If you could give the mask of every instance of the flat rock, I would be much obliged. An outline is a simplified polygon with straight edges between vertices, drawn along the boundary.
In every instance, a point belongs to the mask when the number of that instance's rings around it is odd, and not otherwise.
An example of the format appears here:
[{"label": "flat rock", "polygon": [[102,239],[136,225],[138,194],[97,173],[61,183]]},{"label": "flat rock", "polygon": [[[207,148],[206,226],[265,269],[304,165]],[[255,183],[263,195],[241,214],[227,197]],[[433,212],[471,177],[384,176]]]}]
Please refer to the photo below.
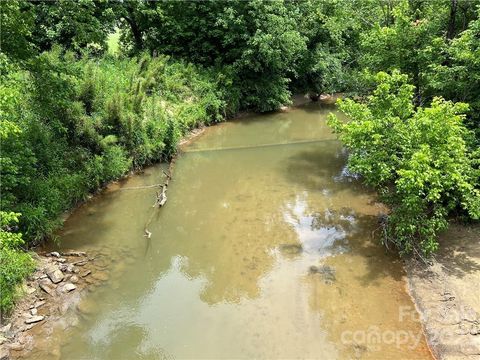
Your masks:
[{"label": "flat rock", "polygon": [[10,354],[9,350],[5,347],[0,347],[0,360],[8,360],[10,356]]},{"label": "flat rock", "polygon": [[66,292],[70,292],[76,289],[76,286],[75,285],[71,283],[67,283],[66,285],[65,283],[64,290]]},{"label": "flat rock", "polygon": [[54,284],[56,284],[60,282],[64,279],[64,276],[62,272],[57,267],[53,266],[46,269],[46,273],[47,275]]},{"label": "flat rock", "polygon": [[25,323],[28,324],[36,323],[41,321],[44,320],[44,316],[33,316],[25,320]]},{"label": "flat rock", "polygon": [[53,288],[48,285],[44,283],[39,283],[39,287],[44,291],[51,296],[54,296],[55,294]]},{"label": "flat rock", "polygon": [[73,265],[69,263],[64,263],[66,264],[60,264],[59,268],[60,268],[61,271],[66,272],[73,273],[75,268],[74,265]]},{"label": "flat rock", "polygon": [[43,300],[39,300],[41,301],[37,301],[34,305],[35,308],[38,308],[42,306],[47,302]]},{"label": "flat rock", "polygon": [[33,328],[36,325],[40,323],[39,322],[30,324],[24,326],[24,327],[20,330],[24,332],[29,330]]},{"label": "flat rock", "polygon": [[91,272],[92,271],[88,270],[79,275],[82,277],[85,277],[91,274]]}]

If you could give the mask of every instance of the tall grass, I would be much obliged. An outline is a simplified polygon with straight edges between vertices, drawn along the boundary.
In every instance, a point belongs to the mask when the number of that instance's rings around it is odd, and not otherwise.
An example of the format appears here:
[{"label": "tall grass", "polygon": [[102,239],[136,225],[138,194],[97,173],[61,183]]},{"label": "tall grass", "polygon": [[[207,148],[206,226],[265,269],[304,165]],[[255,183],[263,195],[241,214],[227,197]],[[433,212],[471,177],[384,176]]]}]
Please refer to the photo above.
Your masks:
[{"label": "tall grass", "polygon": [[[27,70],[19,70],[4,58],[0,59],[2,83],[0,94],[3,100],[0,108],[3,129],[11,129],[2,133],[1,173],[2,183],[1,211],[21,213],[19,227],[27,243],[33,244],[53,235],[61,224],[58,216],[110,181],[120,178],[129,172],[155,162],[168,160],[175,154],[178,140],[192,128],[222,120],[227,112],[226,91],[220,85],[219,74],[185,62],[173,60],[166,56],[153,57],[146,55],[128,59],[108,55],[102,58],[86,57],[79,59],[57,48],[34,59]],[[11,307],[15,286],[24,276],[11,276],[12,272],[3,263],[28,271],[29,261],[15,249],[0,246],[3,270],[0,274],[2,293],[1,309]],[[11,225],[3,224],[1,230],[2,238],[13,234]]]}]

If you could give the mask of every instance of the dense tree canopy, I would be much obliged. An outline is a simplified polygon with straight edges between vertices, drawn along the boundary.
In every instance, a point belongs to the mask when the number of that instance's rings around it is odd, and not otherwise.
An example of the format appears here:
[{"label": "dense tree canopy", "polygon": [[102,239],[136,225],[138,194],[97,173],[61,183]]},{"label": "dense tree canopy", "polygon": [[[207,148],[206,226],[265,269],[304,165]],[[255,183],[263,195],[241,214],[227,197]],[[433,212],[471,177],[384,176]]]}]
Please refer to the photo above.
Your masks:
[{"label": "dense tree canopy", "polygon": [[30,261],[20,249],[52,235],[60,224],[59,214],[77,204],[104,184],[146,164],[173,157],[179,137],[193,127],[223,120],[242,110],[271,111],[289,103],[292,92],[308,93],[315,101],[321,93],[341,92],[357,96],[358,102],[346,100],[339,106],[351,119],[350,123],[331,122],[351,153],[349,165],[377,190],[391,208],[385,239],[394,242],[405,254],[412,250],[429,253],[437,248],[436,237],[452,215],[478,220],[480,172],[480,0],[316,0],[286,1],[235,0],[229,1],[65,0],[49,1],[1,0],[0,111],[2,210],[0,257],[10,265],[1,268],[0,283],[9,295],[0,305],[8,309],[14,296],[13,286],[28,272]]}]

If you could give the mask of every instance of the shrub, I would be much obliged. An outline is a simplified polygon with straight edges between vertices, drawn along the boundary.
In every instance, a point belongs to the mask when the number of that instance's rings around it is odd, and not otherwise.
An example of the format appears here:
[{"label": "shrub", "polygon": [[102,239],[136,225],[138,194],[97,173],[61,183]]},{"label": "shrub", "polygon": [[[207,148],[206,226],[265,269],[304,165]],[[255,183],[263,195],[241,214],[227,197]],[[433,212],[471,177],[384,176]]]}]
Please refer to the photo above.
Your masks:
[{"label": "shrub", "polygon": [[7,313],[13,306],[16,298],[18,294],[17,287],[23,280],[27,276],[34,270],[34,262],[30,255],[22,251],[21,247],[24,243],[21,233],[16,233],[12,231],[16,226],[20,214],[11,212],[0,211],[0,267],[0,310]]},{"label": "shrub", "polygon": [[153,57],[145,54],[133,59],[95,58],[83,57],[78,59],[56,47],[32,60],[28,70],[21,70],[0,54],[2,81],[0,87],[2,124],[1,141],[2,209],[23,213],[20,225],[27,241],[38,242],[51,235],[60,224],[59,215],[87,197],[88,193],[122,176],[130,170],[174,156],[179,138],[191,129],[209,123],[221,121],[226,111],[225,93],[221,87],[223,83],[214,72],[182,61],[174,61],[165,56]]},{"label": "shrub", "polygon": [[382,198],[392,210],[385,225],[386,233],[384,243],[392,242],[404,253],[414,252],[429,254],[438,248],[437,234],[446,228],[448,216],[454,212],[462,212],[474,220],[480,217],[480,187],[478,173],[474,166],[479,156],[469,151],[468,141],[473,137],[463,124],[464,113],[468,108],[467,104],[449,102],[439,98],[434,99],[430,107],[414,109],[413,102],[414,88],[407,83],[407,77],[397,72],[390,74],[379,72],[376,78],[378,86],[365,104],[347,100],[339,102],[339,107],[351,120],[344,124],[331,113],[329,123],[350,152],[348,164],[351,170],[362,175],[366,183],[376,188]]}]

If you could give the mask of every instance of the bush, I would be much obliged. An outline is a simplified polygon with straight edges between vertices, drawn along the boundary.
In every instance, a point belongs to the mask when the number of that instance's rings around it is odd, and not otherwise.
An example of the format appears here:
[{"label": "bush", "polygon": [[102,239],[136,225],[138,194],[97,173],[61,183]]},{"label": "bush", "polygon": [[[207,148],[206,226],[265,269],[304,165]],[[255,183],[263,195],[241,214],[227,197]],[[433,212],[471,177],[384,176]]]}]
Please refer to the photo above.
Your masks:
[{"label": "bush", "polygon": [[365,104],[347,100],[339,102],[339,107],[351,120],[344,124],[331,113],[329,123],[351,153],[348,164],[351,170],[362,175],[366,183],[376,188],[385,203],[390,206],[391,212],[385,225],[386,233],[384,241],[394,243],[403,253],[420,252],[428,255],[438,248],[437,237],[438,233],[446,228],[448,216],[453,213],[462,213],[472,219],[478,219],[480,215],[480,191],[479,174],[475,167],[479,156],[469,150],[469,145],[472,135],[463,124],[464,114],[468,108],[467,104],[449,102],[439,98],[434,99],[430,107],[414,109],[413,102],[414,88],[407,83],[407,76],[394,71],[391,75],[381,72],[376,77],[378,86]]},{"label": "bush", "polygon": [[11,231],[16,225],[20,214],[11,212],[6,212],[0,211],[0,265],[0,311],[5,312],[10,311],[14,304],[16,298],[18,294],[17,287],[23,280],[27,276],[34,270],[34,264],[33,260],[29,254],[22,251],[21,248],[24,244],[21,233],[15,233]]},{"label": "bush", "polygon": [[2,153],[0,158],[2,167],[2,209],[23,213],[20,226],[28,241],[37,242],[51,235],[60,224],[59,215],[87,197],[88,193],[96,190],[110,181],[120,178],[130,170],[174,156],[179,138],[192,128],[223,120],[227,108],[221,79],[213,72],[182,61],[173,61],[167,55],[154,58],[146,54],[130,59],[75,57],[57,47],[33,59],[27,71],[12,65],[5,56],[0,57],[2,83],[0,87],[2,124]]}]

